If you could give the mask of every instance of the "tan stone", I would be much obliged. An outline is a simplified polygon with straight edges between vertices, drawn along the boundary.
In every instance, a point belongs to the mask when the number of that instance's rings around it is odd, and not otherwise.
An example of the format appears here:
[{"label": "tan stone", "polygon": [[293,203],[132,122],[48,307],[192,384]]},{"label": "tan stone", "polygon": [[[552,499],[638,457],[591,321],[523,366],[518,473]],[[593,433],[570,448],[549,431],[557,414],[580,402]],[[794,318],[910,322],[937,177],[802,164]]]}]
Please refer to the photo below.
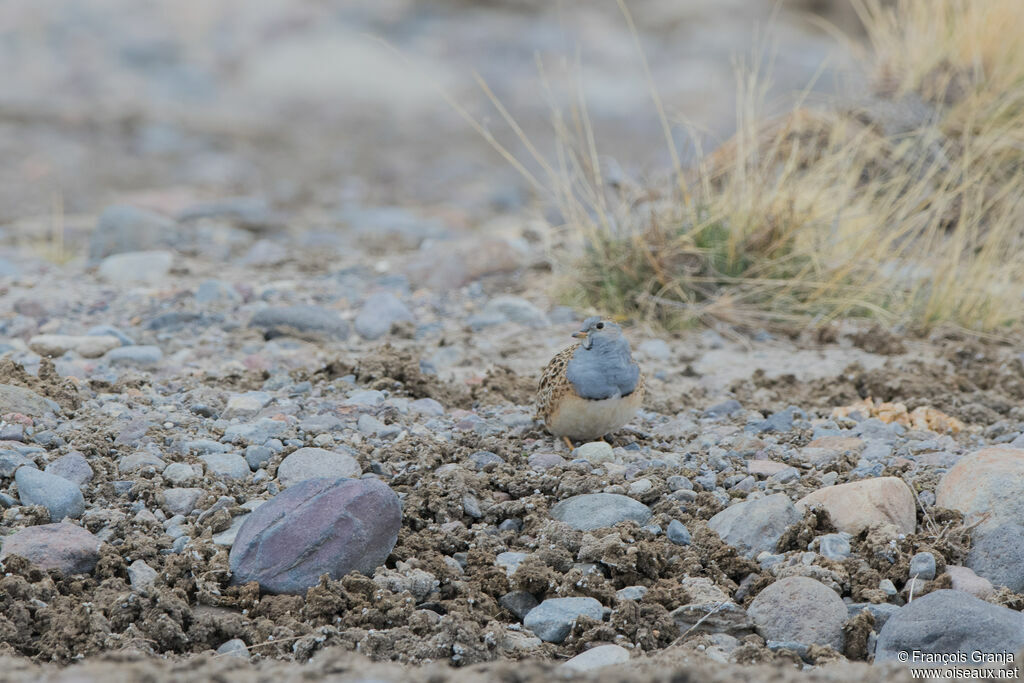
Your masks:
[{"label": "tan stone", "polygon": [[873,524],[892,524],[897,533],[909,534],[916,530],[916,508],[913,494],[901,479],[894,477],[879,477],[818,489],[796,502],[796,508],[803,509],[819,504],[829,512],[833,522],[839,530],[855,534]]},{"label": "tan stone", "polygon": [[823,436],[812,441],[806,446],[809,448],[820,448],[834,450],[842,452],[851,451],[859,451],[863,449],[864,445],[864,441],[857,437],[831,436]]},{"label": "tan stone", "polygon": [[96,358],[104,355],[107,351],[121,346],[120,340],[114,336],[102,335],[93,336],[89,335],[74,336],[70,335],[45,334],[32,337],[29,342],[29,348],[41,356],[58,357],[71,350],[86,358]]},{"label": "tan stone", "polygon": [[961,590],[981,599],[985,599],[993,593],[993,585],[989,580],[979,576],[972,570],[966,567],[955,565],[947,565],[946,572],[950,577],[953,590]]},{"label": "tan stone", "polygon": [[754,459],[747,461],[747,467],[748,473],[757,476],[762,476],[767,477],[775,474],[791,466],[782,462],[768,460]]},{"label": "tan stone", "polygon": [[1002,520],[1024,520],[1024,449],[994,447],[981,450],[960,459],[943,477],[936,490],[936,506],[962,511],[969,524],[979,520],[984,515],[989,515],[985,523],[992,524]]}]

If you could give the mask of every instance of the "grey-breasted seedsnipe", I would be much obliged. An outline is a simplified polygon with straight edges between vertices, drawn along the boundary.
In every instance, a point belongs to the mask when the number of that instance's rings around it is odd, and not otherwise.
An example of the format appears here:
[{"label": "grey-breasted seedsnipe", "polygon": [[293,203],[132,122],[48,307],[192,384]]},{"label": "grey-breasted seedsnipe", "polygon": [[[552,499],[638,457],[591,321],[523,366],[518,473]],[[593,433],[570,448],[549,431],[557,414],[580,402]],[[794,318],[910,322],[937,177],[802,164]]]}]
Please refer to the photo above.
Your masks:
[{"label": "grey-breasted seedsnipe", "polygon": [[571,440],[593,440],[615,431],[623,426],[634,416],[641,405],[644,392],[644,378],[637,363],[632,359],[630,346],[620,327],[612,322],[594,316],[584,321],[581,330],[572,336],[582,341],[559,352],[548,364],[540,380],[537,401],[537,416],[554,436],[564,438],[572,449]]}]

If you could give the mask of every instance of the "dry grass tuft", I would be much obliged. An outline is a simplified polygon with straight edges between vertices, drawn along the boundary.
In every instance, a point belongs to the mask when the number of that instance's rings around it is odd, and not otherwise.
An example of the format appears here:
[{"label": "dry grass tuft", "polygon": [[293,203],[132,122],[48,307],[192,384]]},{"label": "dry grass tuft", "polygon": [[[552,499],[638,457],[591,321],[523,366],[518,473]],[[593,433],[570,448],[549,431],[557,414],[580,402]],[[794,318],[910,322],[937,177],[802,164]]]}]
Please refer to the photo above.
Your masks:
[{"label": "dry grass tuft", "polygon": [[1024,46],[1016,32],[1024,23],[1024,4],[1018,0],[900,0],[894,4],[862,0],[857,5],[868,31],[875,74],[874,92],[852,106],[820,112],[801,108],[767,124],[760,115],[764,78],[754,69],[741,77],[738,133],[693,171],[674,169],[671,180],[656,188],[607,181],[583,105],[553,118],[561,142],[554,161],[541,163],[568,227],[568,248],[555,259],[571,276],[574,302],[621,316],[640,316],[672,327],[701,319],[748,326],[799,325],[847,316],[871,316],[924,328],[942,324],[995,333],[1024,319],[1024,258]]}]

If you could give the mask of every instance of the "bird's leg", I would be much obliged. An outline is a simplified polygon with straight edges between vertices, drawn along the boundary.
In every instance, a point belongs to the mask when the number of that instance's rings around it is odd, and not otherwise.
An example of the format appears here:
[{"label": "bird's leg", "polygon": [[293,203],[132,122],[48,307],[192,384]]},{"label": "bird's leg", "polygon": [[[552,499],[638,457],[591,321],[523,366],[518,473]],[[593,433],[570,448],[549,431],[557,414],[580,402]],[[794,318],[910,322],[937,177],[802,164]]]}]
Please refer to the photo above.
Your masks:
[{"label": "bird's leg", "polygon": [[571,453],[574,449],[574,447],[572,441],[566,436],[562,437],[568,448],[570,452]]}]

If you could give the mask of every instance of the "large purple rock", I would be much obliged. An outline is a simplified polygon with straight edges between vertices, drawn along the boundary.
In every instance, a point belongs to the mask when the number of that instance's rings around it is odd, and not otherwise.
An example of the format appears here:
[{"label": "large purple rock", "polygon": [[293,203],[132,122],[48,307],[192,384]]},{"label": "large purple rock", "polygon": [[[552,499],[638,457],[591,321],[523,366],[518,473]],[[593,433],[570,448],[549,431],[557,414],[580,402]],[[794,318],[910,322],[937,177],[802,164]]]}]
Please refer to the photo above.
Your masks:
[{"label": "large purple rock", "polygon": [[335,580],[354,570],[368,574],[382,564],[396,544],[401,520],[401,510],[398,497],[387,485],[376,479],[316,478],[296,483],[251,513],[241,527],[230,552],[230,566],[236,584],[256,580],[266,592],[300,594],[316,584],[323,573]]},{"label": "large purple rock", "polygon": [[90,573],[99,560],[101,540],[85,529],[74,524],[62,522],[29,527],[15,533],[4,539],[0,559],[13,555],[22,556],[43,569],[57,569],[66,574]]}]

